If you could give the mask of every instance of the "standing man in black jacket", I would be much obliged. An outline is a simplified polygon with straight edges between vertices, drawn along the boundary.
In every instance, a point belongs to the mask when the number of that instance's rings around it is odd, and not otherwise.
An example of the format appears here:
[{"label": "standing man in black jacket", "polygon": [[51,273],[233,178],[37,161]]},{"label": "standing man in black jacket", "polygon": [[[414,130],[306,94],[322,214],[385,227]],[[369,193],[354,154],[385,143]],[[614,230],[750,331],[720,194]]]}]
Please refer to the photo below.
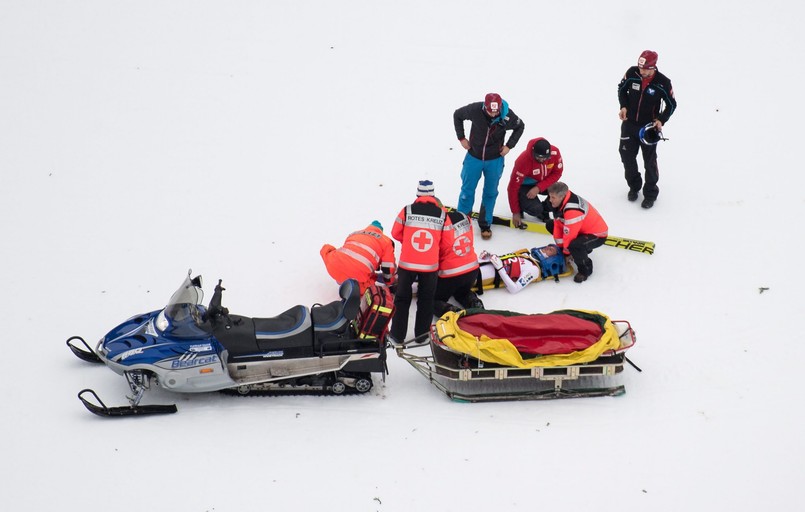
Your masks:
[{"label": "standing man in black jacket", "polygon": [[[461,176],[462,184],[457,210],[469,215],[473,207],[477,185],[483,174],[484,182],[480,214],[478,222],[483,240],[492,237],[491,226],[493,213],[504,165],[504,156],[516,145],[524,130],[524,124],[498,93],[488,93],[483,102],[471,103],[454,111],[454,124],[457,138],[467,153],[464,159]],[[471,121],[471,127],[469,141],[465,135],[464,121]],[[504,146],[505,131],[513,131],[508,140]]]},{"label": "standing man in black jacket", "polygon": [[[674,112],[677,106],[670,79],[657,70],[657,52],[646,50],[640,54],[637,66],[630,67],[626,72],[618,87],[618,95],[620,107],[619,117],[622,121],[619,151],[624,167],[626,180],[629,187],[628,201],[636,201],[642,185],[644,199],[641,205],[644,208],[652,208],[660,192],[657,183],[659,179],[656,139],[651,144],[641,140],[641,128],[659,133]],[[642,150],[645,172],[645,185],[638,169],[637,152]]]}]

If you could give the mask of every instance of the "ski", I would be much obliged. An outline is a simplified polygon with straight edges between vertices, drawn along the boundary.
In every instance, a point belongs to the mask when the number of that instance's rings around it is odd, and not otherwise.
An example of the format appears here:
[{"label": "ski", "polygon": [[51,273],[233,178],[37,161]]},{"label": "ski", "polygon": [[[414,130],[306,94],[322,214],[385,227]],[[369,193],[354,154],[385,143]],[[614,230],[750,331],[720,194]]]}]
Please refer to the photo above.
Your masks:
[{"label": "ski", "polygon": [[[614,236],[610,235],[605,242],[605,245],[622,249],[653,255],[655,248],[655,243],[650,241],[646,241]],[[540,222],[521,222],[520,226],[513,225],[512,218],[495,215],[493,215],[492,224],[543,234],[552,235],[546,229],[544,224]],[[478,212],[473,211],[470,215],[472,218],[477,220],[479,216]],[[457,210],[454,207],[445,207],[448,212]]]}]

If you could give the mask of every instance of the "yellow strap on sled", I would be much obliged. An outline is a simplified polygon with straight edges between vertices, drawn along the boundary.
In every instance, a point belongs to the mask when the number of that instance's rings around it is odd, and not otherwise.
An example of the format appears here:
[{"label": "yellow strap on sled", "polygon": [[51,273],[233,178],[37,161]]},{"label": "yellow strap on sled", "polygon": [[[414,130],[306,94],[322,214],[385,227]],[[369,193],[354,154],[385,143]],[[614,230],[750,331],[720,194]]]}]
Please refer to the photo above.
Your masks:
[{"label": "yellow strap on sled", "polygon": [[579,310],[586,313],[598,315],[605,318],[604,332],[598,341],[586,349],[565,354],[555,354],[523,359],[519,352],[508,339],[493,339],[483,335],[477,337],[462,330],[458,325],[458,319],[466,313],[462,311],[445,313],[436,323],[436,332],[441,342],[456,351],[467,354],[482,361],[508,366],[522,368],[565,366],[593,361],[599,358],[605,351],[619,349],[620,343],[617,330],[607,315],[595,311]]}]

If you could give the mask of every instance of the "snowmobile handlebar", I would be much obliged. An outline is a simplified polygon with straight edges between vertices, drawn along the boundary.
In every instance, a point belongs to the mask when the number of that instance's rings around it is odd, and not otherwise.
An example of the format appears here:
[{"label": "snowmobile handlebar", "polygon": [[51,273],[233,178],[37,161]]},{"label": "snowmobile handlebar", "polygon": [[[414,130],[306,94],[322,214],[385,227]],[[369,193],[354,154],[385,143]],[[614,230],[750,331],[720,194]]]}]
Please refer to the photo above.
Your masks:
[{"label": "snowmobile handlebar", "polygon": [[209,319],[214,320],[221,316],[228,316],[228,309],[222,306],[222,293],[225,289],[222,285],[222,279],[219,279],[218,283],[216,286],[208,308],[207,315]]}]

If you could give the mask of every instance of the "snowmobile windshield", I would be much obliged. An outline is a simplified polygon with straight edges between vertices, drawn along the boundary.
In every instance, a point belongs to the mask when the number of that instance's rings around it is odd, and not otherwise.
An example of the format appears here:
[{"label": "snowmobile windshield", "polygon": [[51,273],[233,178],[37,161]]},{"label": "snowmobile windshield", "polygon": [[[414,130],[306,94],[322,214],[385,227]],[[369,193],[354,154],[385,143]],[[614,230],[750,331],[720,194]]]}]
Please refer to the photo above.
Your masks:
[{"label": "snowmobile windshield", "polygon": [[207,337],[211,334],[212,330],[209,322],[203,321],[204,315],[204,311],[203,307],[196,304],[181,303],[179,304],[169,304],[158,316],[156,322],[156,327],[166,336],[178,338],[203,338]]},{"label": "snowmobile windshield", "polygon": [[211,325],[203,320],[205,311],[201,305],[203,298],[203,292],[201,288],[201,277],[192,278],[189,271],[187,276],[181,286],[174,292],[165,308],[161,311],[156,320],[155,325],[157,329],[167,336],[181,338],[193,338],[206,337],[211,334]]},{"label": "snowmobile windshield", "polygon": [[176,304],[201,304],[203,299],[203,292],[200,286],[201,281],[201,277],[199,276],[191,280],[191,274],[189,272],[183,283],[174,293],[168,302],[168,306]]}]

